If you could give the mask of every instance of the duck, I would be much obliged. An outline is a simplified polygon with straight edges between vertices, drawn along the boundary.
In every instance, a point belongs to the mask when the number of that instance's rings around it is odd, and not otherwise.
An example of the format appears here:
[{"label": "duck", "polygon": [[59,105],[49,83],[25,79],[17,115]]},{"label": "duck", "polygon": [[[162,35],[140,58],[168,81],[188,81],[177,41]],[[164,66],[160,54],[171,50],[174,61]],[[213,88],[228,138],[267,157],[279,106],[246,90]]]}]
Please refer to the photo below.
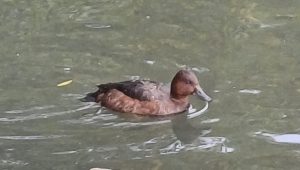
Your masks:
[{"label": "duck", "polygon": [[196,95],[202,100],[207,102],[211,102],[212,98],[206,94],[200,85],[197,77],[193,71],[189,69],[182,69],[177,72],[172,80],[170,85],[150,80],[131,80],[112,83],[100,84],[97,91],[88,94],[80,101],[89,102],[94,102],[98,103],[102,106],[109,109],[117,112],[126,113],[131,113],[139,115],[160,116],[169,115],[184,112],[187,110],[190,104],[189,101],[189,95]]}]

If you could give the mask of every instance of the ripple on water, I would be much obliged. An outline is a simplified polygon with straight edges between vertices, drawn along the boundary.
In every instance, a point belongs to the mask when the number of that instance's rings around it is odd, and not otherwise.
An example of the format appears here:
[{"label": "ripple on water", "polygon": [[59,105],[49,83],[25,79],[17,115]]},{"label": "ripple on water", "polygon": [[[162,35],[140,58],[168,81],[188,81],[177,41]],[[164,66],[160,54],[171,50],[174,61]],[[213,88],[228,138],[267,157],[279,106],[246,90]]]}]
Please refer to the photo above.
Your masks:
[{"label": "ripple on water", "polygon": [[[144,141],[125,143],[114,144],[96,147],[91,147],[75,150],[59,151],[51,154],[59,155],[74,154],[86,154],[96,160],[125,159],[141,159],[154,156],[158,154],[163,155],[181,153],[179,152],[198,151],[213,151],[223,153],[229,153],[234,152],[234,148],[227,147],[226,144],[228,140],[224,137],[210,137],[206,136],[212,131],[207,129],[195,128],[190,126],[186,127],[181,127],[189,124],[187,120],[195,118],[205,113],[208,108],[208,102],[200,111],[192,107],[190,107],[187,114],[173,115],[172,117],[164,117],[160,118],[154,117],[149,118],[141,117],[136,117],[136,115],[131,115],[113,113],[102,108],[100,108],[98,112],[85,114],[78,119],[66,120],[63,122],[74,124],[90,124],[107,128],[126,128],[144,126],[150,126],[164,124],[168,123],[172,124],[173,133],[169,133],[162,135],[150,138]],[[178,133],[182,132],[180,128],[184,128],[189,131],[195,131],[192,136],[187,136],[180,134],[179,138]],[[206,120],[200,123],[207,124],[216,123],[220,119],[216,118]],[[177,122],[179,126],[179,131],[175,130]],[[175,116],[179,116],[179,120],[174,121]],[[183,115],[184,119],[180,119],[180,115]]]},{"label": "ripple on water", "polygon": [[[230,153],[234,151],[234,149],[226,146],[226,138],[222,137],[199,137],[191,143],[185,143],[181,141],[174,135],[165,135],[153,138],[143,142],[139,143],[134,143],[126,144],[126,146],[122,146],[122,150],[125,150],[126,156],[121,153],[109,154],[108,153],[105,155],[120,155],[120,157],[128,157],[128,155],[131,155],[131,159],[141,159],[147,157],[151,157],[158,154],[161,155],[176,154],[182,152],[186,152],[191,151],[195,152],[204,151],[213,151],[223,153]],[[111,149],[109,152],[120,152],[120,149],[112,151]],[[104,152],[108,152],[105,149]],[[106,159],[110,159],[108,156]]]},{"label": "ripple on water", "polygon": [[[96,107],[100,107],[92,103],[84,103],[82,106],[81,104],[79,108],[63,111],[44,112],[44,113],[40,111],[55,108],[57,107],[53,105],[47,106],[43,106],[35,107],[27,109],[21,110],[14,110],[6,111],[5,113],[10,115],[5,115],[5,117],[0,117],[0,122],[15,122],[33,120],[40,119],[44,119],[56,116],[59,116],[67,114],[74,113],[88,109]],[[78,107],[78,105],[77,105],[74,107]],[[34,112],[36,113],[31,113]]]},{"label": "ripple on water", "polygon": [[93,163],[93,161],[97,162],[101,160],[130,159],[134,160],[137,159],[141,159],[155,156],[156,155],[164,155],[175,154],[185,152],[205,152],[210,151],[222,153],[229,153],[234,152],[234,148],[226,147],[227,139],[223,137],[203,137],[199,136],[197,139],[190,143],[185,143],[180,140],[173,134],[168,134],[166,135],[159,136],[143,141],[139,142],[127,143],[118,144],[117,146],[113,144],[109,145],[101,146],[91,146],[75,150],[63,150],[51,153],[54,155],[73,155],[71,154],[86,155]]},{"label": "ripple on water", "polygon": [[0,139],[13,140],[41,140],[50,139],[54,139],[58,138],[65,137],[65,135],[50,135],[46,136],[0,136]]},{"label": "ripple on water", "polygon": [[11,160],[0,160],[0,166],[17,166],[15,165],[20,166],[24,166],[29,164],[30,163],[19,160],[13,160],[9,159]]},{"label": "ripple on water", "polygon": [[179,140],[177,140],[164,148],[160,149],[160,153],[163,154],[171,154],[180,152],[185,151],[202,151],[213,150],[217,152],[225,153],[229,153],[234,151],[234,148],[232,148],[225,146],[226,138],[222,137],[199,137],[191,143],[187,144],[185,144]]},{"label": "ripple on water", "polygon": [[20,110],[12,110],[6,111],[3,113],[12,114],[19,114],[29,112],[40,110],[43,110],[53,108],[56,106],[52,105],[47,105],[45,106],[36,106],[28,109]]},{"label": "ripple on water", "polygon": [[[234,151],[234,149],[225,146],[226,138],[222,137],[207,137],[206,135],[210,133],[208,130],[207,133],[197,133],[193,140],[186,142],[177,137],[176,132],[155,137],[142,142],[125,143],[121,143],[117,146],[113,145],[109,145],[97,147],[91,147],[67,150],[62,149],[52,153],[54,155],[86,154],[89,156],[98,156],[100,160],[117,159],[128,159],[128,155],[130,155],[130,159],[140,159],[153,156],[154,155],[159,154],[163,155],[191,151],[206,151],[211,150],[223,153],[229,153]],[[61,122],[69,124],[90,124],[108,128],[148,126],[158,125],[168,123],[173,124],[173,120],[176,115],[173,115],[169,117],[139,117],[131,115],[113,113],[102,108],[100,108],[98,112],[95,112],[95,108],[99,108],[99,105],[91,103],[83,103],[84,105],[71,110],[54,112],[50,112],[49,109],[57,108],[54,106],[47,106],[37,107],[21,110],[15,110],[7,111],[6,114],[11,114],[11,117],[7,118],[0,118],[0,121],[22,121],[38,119],[43,119],[55,116],[59,116],[71,113],[79,112],[80,113],[89,111],[88,113],[72,119],[62,120]],[[0,140],[47,140],[65,137],[65,135],[50,135],[42,136],[36,135],[38,136],[0,136]],[[191,119],[195,118],[205,113],[209,107],[207,102],[201,110],[196,109],[191,106],[186,114],[179,114],[181,115],[185,115],[185,121]],[[220,121],[216,118],[214,119],[210,119],[200,122],[204,124],[210,124]],[[197,127],[195,131],[201,131]],[[36,111],[36,113],[32,113],[32,111]],[[42,111],[46,113],[39,113]],[[96,113],[89,113],[91,111]],[[178,120],[181,122],[182,125],[182,120]]]}]

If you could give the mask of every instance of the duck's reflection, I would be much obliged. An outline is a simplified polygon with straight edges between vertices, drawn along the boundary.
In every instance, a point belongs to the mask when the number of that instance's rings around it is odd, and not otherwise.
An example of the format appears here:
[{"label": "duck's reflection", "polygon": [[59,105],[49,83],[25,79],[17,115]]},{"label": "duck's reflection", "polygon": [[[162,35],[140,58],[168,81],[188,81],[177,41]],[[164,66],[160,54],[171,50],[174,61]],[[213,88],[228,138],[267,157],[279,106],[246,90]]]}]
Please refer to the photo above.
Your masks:
[{"label": "duck's reflection", "polygon": [[201,121],[201,123],[193,124],[201,118],[195,118],[203,113],[203,110],[198,111],[193,109],[188,111],[188,113],[183,113],[166,117],[147,117],[130,114],[119,114],[109,111],[100,111],[95,115],[90,115],[85,118],[83,122],[94,122],[98,124],[101,119],[102,126],[111,128],[115,127],[124,128],[131,132],[136,130],[141,131],[145,131],[154,126],[160,126],[164,127],[171,125],[172,133],[166,130],[167,133],[160,133],[154,132],[154,136],[150,134],[151,137],[145,136],[146,141],[126,144],[131,152],[141,154],[137,157],[141,158],[146,155],[150,156],[158,151],[161,154],[169,154],[190,151],[212,151],[226,153],[232,152],[235,150],[226,146],[228,141],[225,137],[211,136],[212,128],[209,126],[220,120],[218,118],[205,120]]},{"label": "duck's reflection", "polygon": [[172,124],[172,127],[173,131],[176,136],[176,141],[161,149],[161,154],[167,154],[176,153],[180,151],[199,150],[215,150],[219,152],[228,153],[226,152],[231,152],[235,149],[229,148],[225,146],[226,138],[222,137],[207,137],[208,133],[209,135],[211,131],[211,127],[205,126],[201,126],[197,127],[192,125],[188,119],[187,114],[179,114],[181,115],[177,115],[171,120]]},{"label": "duck's reflection", "polygon": [[188,120],[187,118],[187,114],[178,114],[180,115],[176,115],[173,119],[171,119],[172,124],[172,128],[175,135],[176,135],[177,139],[186,144],[190,144],[191,143],[199,137],[204,136],[210,133],[211,132],[211,128],[207,126],[204,126],[196,127],[192,125],[191,124]]}]

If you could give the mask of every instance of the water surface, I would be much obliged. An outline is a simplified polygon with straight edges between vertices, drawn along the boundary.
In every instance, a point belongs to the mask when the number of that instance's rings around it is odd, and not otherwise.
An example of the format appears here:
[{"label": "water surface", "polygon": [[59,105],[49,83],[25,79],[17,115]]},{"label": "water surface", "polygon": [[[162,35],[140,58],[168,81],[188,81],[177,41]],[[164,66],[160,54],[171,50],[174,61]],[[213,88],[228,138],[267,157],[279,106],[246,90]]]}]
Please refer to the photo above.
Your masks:
[{"label": "water surface", "polygon": [[[54,0],[43,1],[27,0],[2,0],[0,4],[0,38],[0,83],[0,169],[59,169],[83,170],[96,167],[115,169],[288,169],[299,169],[300,149],[299,134],[300,114],[300,82],[299,13],[300,1],[295,0],[285,1],[278,0],[268,1],[238,1],[234,0],[222,1],[192,0],[188,1],[172,0],[163,1],[125,0],[106,0],[94,1],[66,0],[62,1]],[[214,99],[206,111],[190,120],[188,116],[204,108],[206,104],[192,96],[191,101],[193,108],[187,113],[164,118],[153,118],[114,113],[91,103],[81,103],[78,99],[88,92],[95,90],[95,84],[132,79],[147,78],[168,83],[179,68],[186,67],[192,68],[199,78],[202,86]],[[74,80],[70,84],[57,88],[57,84],[68,80]]]}]

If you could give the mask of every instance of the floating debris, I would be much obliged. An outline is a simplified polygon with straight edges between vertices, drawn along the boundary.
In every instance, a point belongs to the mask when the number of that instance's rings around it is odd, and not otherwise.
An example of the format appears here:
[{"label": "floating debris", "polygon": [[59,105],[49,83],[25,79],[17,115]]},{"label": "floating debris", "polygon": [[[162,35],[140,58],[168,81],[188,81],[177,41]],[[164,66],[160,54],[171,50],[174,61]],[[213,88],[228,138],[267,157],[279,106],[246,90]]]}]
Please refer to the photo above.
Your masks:
[{"label": "floating debris", "polygon": [[134,75],[125,75],[125,77],[130,79],[131,80],[140,80],[142,78],[140,76]]},{"label": "floating debris", "polygon": [[261,23],[260,26],[260,28],[275,28],[276,27],[285,25],[287,23],[270,24],[265,24]]},{"label": "floating debris", "polygon": [[192,70],[199,73],[207,72],[210,70],[208,68],[202,67],[196,68],[198,67],[192,67]]},{"label": "floating debris", "polygon": [[70,154],[77,153],[77,151],[66,151],[62,152],[55,152],[51,154],[58,155],[63,155]]},{"label": "floating debris", "polygon": [[96,29],[100,29],[111,28],[111,25],[104,25],[96,23],[88,23],[90,24],[85,24],[85,27],[90,28]]},{"label": "floating debris", "polygon": [[292,14],[284,14],[286,15],[282,14],[278,14],[274,17],[277,19],[293,19],[297,17],[296,15]]},{"label": "floating debris", "polygon": [[65,86],[70,84],[74,81],[72,80],[69,80],[62,82],[56,85],[59,87]]},{"label": "floating debris", "polygon": [[296,144],[300,144],[300,135],[298,134],[284,134],[280,135],[277,135],[272,137],[275,142],[282,143],[289,143]]},{"label": "floating debris", "polygon": [[272,141],[278,143],[283,143],[296,144],[300,144],[300,134],[275,134],[264,132],[258,131],[260,132],[255,132],[254,135],[259,136],[267,137],[268,138]]},{"label": "floating debris", "polygon": [[236,149],[228,147],[225,146],[221,146],[221,153],[230,153],[234,151]]},{"label": "floating debris", "polygon": [[70,72],[71,70],[71,68],[69,67],[65,67],[63,68],[65,72]]},{"label": "floating debris", "polygon": [[251,89],[243,89],[238,91],[241,93],[252,94],[257,94],[261,93],[261,90]]},{"label": "floating debris", "polygon": [[177,67],[182,68],[188,68],[187,65],[175,63]]},{"label": "floating debris", "polygon": [[221,120],[218,118],[213,118],[215,119],[210,119],[201,121],[201,123],[207,124],[212,123],[218,122]]},{"label": "floating debris", "polygon": [[144,60],[145,63],[151,65],[152,65],[156,62],[153,60]]}]

